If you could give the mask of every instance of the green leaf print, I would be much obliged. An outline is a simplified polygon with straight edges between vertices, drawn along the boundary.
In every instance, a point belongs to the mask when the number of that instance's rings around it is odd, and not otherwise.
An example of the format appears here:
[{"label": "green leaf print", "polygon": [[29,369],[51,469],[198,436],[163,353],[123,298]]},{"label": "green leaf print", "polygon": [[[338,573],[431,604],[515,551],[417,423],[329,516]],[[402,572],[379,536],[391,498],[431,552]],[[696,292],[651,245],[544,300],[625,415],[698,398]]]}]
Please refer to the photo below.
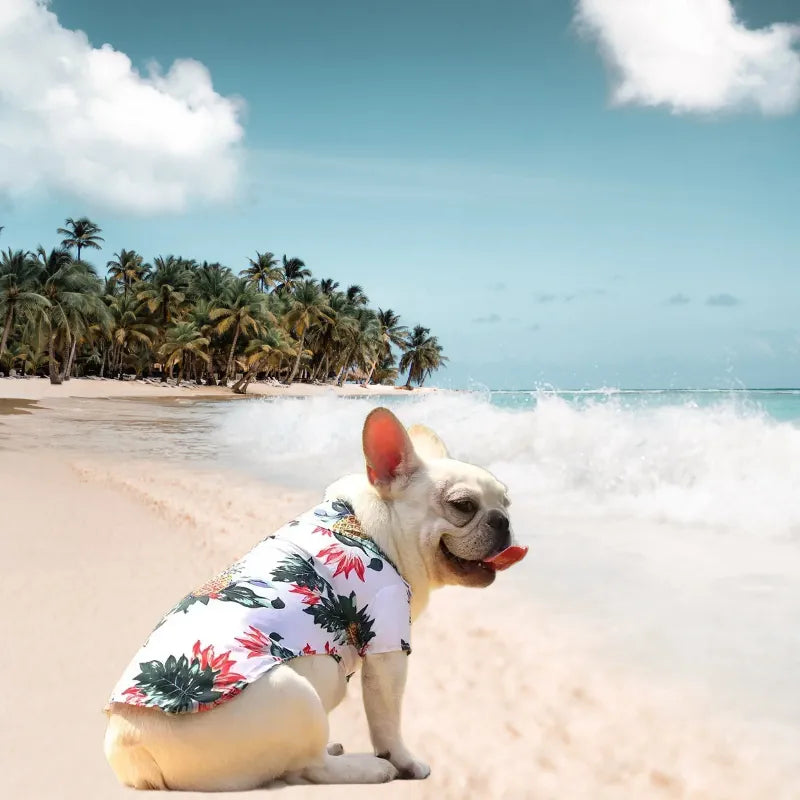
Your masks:
[{"label": "green leaf print", "polygon": [[268,635],[271,641],[270,652],[272,655],[283,660],[287,660],[296,657],[296,653],[286,648],[278,643],[284,638],[276,632],[273,632]]},{"label": "green leaf print", "polygon": [[336,595],[330,590],[326,595],[322,596],[319,603],[303,609],[304,613],[310,614],[314,618],[315,624],[334,634],[334,640],[341,644],[350,644],[361,652],[365,649],[370,640],[376,636],[372,628],[374,621],[368,614],[368,606],[358,609],[355,603],[355,592],[351,592],[349,596]]},{"label": "green leaf print", "polygon": [[214,689],[215,672],[209,665],[203,668],[197,658],[190,661],[185,654],[178,659],[171,654],[165,662],[153,661],[139,664],[141,672],[134,678],[135,683],[146,695],[150,704],[157,705],[166,711],[179,712],[188,710],[195,703],[213,703],[221,697],[222,693]]},{"label": "green leaf print", "polygon": [[248,608],[269,607],[273,605],[273,601],[260,596],[254,592],[251,588],[237,584],[232,584],[219,591],[214,599],[218,599],[223,601],[234,602]]},{"label": "green leaf print", "polygon": [[292,583],[318,592],[329,590],[329,585],[316,571],[313,564],[313,558],[305,559],[297,554],[291,554],[275,567],[272,573],[272,579],[275,581]]}]

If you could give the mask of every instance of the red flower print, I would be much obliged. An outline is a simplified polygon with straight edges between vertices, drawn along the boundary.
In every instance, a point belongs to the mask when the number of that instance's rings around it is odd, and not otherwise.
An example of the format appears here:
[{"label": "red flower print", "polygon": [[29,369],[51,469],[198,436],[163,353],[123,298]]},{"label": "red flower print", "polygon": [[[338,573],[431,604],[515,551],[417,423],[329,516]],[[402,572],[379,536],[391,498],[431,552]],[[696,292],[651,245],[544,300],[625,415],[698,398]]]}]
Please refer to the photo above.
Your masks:
[{"label": "red flower print", "polygon": [[313,655],[317,653],[317,651],[311,647],[309,643],[307,643],[304,647],[301,652],[305,655]]},{"label": "red flower print", "polygon": [[292,585],[289,590],[292,593],[302,595],[303,599],[302,602],[304,605],[313,606],[320,602],[320,596],[316,591],[310,588],[298,585]]},{"label": "red flower print", "polygon": [[145,706],[147,697],[146,693],[139,687],[132,686],[122,691],[122,696],[126,697],[126,703],[138,706]]},{"label": "red flower print", "polygon": [[211,668],[215,673],[213,683],[215,689],[228,687],[237,682],[245,680],[243,675],[231,671],[231,667],[235,666],[235,661],[229,658],[230,650],[215,656],[213,644],[202,650],[199,639],[195,644],[192,652],[195,659],[199,661],[201,669]]},{"label": "red flower print", "polygon": [[249,651],[248,658],[261,657],[271,655],[270,649],[272,642],[263,632],[251,625],[249,631],[244,638],[236,638],[236,641],[243,645],[243,647]]},{"label": "red flower print", "polygon": [[332,536],[333,534],[332,530],[321,526],[316,526],[313,531],[313,533],[319,533],[326,536]]},{"label": "red flower print", "polygon": [[335,563],[336,567],[333,577],[343,573],[347,579],[351,571],[354,571],[359,579],[364,583],[365,566],[361,558],[357,555],[350,555],[340,546],[336,544],[331,544],[317,554],[318,558],[323,559],[325,564],[328,565]]},{"label": "red flower print", "polygon": [[331,646],[329,642],[325,642],[325,654],[333,656],[338,656],[337,650],[335,646]]}]

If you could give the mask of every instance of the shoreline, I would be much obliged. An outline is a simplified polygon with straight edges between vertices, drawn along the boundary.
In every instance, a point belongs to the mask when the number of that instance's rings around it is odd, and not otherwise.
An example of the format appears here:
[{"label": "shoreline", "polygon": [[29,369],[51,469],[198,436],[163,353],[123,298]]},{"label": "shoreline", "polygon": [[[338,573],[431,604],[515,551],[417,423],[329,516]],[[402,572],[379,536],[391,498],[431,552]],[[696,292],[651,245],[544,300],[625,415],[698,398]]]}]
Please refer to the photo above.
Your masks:
[{"label": "shoreline", "polygon": [[415,396],[445,391],[432,387],[416,387],[410,391],[398,386],[377,385],[363,386],[355,384],[343,385],[294,383],[290,386],[272,383],[251,382],[245,395],[234,394],[230,388],[219,386],[162,384],[158,381],[128,380],[121,381],[111,378],[73,378],[59,385],[52,385],[47,378],[30,377],[24,378],[0,377],[0,400],[19,400],[42,401],[59,398],[112,398],[129,399],[174,397],[204,399],[212,398],[236,400],[249,397],[309,397],[329,395],[344,397],[372,397]]},{"label": "shoreline", "polygon": [[[61,796],[68,800],[121,800],[131,792],[118,785],[102,756],[103,703],[122,668],[162,614],[181,595],[242,555],[256,541],[320,499],[317,492],[289,489],[216,466],[105,454],[84,450],[85,438],[70,447],[53,448],[50,426],[16,416],[3,421],[10,449],[0,447],[0,501],[4,510],[0,554],[9,568],[0,588],[0,602],[16,612],[5,620],[11,656],[0,668],[0,679],[16,688],[7,698],[7,715],[16,722],[6,736],[6,751],[20,754],[4,774],[10,795]],[[450,588],[434,592],[430,607],[413,627],[413,653],[404,712],[407,745],[434,770],[424,783],[397,781],[380,789],[387,798],[435,799],[537,797],[547,800],[627,800],[631,797],[662,799],[790,800],[797,778],[778,738],[760,741],[739,719],[729,720],[687,687],[604,656],[591,641],[596,632],[582,616],[543,604],[527,591],[526,573],[511,571],[486,591]],[[349,753],[370,749],[357,677],[343,703],[331,716],[331,741],[341,741]],[[374,786],[287,789],[297,798],[374,798]],[[39,449],[15,450],[35,430]],[[91,423],[102,426],[118,409],[110,407]],[[32,769],[44,753],[50,769]],[[78,399],[59,402],[64,408],[84,405]],[[252,792],[227,797],[248,798]]]}]

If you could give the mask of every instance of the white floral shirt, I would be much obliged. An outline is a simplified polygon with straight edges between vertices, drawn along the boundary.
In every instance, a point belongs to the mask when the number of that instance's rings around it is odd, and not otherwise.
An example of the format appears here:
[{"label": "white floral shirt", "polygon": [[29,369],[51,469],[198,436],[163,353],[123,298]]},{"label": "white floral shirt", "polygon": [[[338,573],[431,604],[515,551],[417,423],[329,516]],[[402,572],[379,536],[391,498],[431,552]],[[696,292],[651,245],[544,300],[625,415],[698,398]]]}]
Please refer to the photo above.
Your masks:
[{"label": "white floral shirt", "polygon": [[205,711],[235,696],[277,664],[303,655],[328,654],[340,663],[348,679],[365,654],[410,650],[410,588],[387,557],[363,533],[350,507],[342,501],[329,501],[300,516],[260,543],[227,570],[184,598],[165,616],[125,670],[109,701],[155,707],[171,713]]}]

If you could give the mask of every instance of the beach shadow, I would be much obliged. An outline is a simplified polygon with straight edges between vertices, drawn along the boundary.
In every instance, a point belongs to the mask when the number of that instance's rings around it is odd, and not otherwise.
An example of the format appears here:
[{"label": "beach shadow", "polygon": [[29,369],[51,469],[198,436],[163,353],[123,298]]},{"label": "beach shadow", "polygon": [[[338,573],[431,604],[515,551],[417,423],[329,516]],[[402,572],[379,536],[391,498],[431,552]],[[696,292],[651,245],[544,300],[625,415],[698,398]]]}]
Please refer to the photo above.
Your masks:
[{"label": "beach shadow", "polygon": [[39,406],[38,401],[28,399],[0,398],[0,417],[8,415],[31,414],[33,409]]}]

